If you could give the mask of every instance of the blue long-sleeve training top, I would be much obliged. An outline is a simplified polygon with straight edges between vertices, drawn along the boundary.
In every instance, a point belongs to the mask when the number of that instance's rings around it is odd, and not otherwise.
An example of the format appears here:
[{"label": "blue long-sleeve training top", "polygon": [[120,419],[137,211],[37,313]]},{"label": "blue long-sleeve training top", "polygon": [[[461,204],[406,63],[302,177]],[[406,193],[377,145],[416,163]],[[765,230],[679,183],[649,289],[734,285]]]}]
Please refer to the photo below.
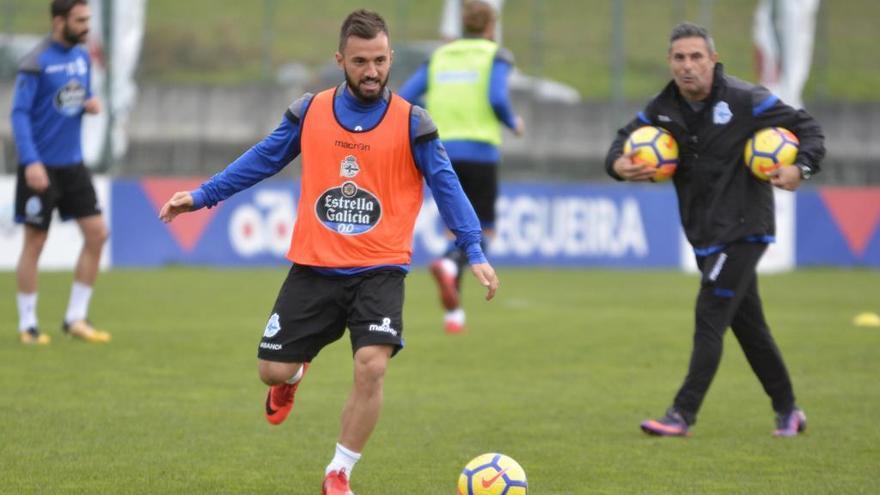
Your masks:
[{"label": "blue long-sleeve training top", "polygon": [[[456,245],[467,253],[470,263],[484,263],[486,259],[481,247],[481,227],[472,207],[463,191],[442,143],[437,136],[436,127],[427,112],[416,106],[411,113],[410,133],[414,159],[432,192],[442,218],[447,226],[456,235]],[[313,95],[308,93],[292,104],[279,125],[275,130],[192,193],[194,209],[209,207],[277,173],[301,153],[301,125]],[[350,130],[374,128],[384,116],[390,92],[386,91],[386,97],[374,103],[365,103],[359,100],[343,85],[334,98],[334,111],[340,124]],[[323,269],[327,273],[349,275],[376,268],[377,266],[346,269]],[[395,265],[404,270],[408,270],[408,266]]]},{"label": "blue long-sleeve training top", "polygon": [[[503,48],[499,48],[494,59],[490,75],[489,94],[489,102],[497,119],[511,130],[515,128],[515,114],[509,98],[508,82],[513,66],[513,56],[511,52]],[[490,164],[496,164],[500,162],[500,151],[497,146],[489,143],[469,140],[442,140],[451,161],[460,161]],[[425,62],[401,87],[398,94],[412,104],[422,104],[421,100],[428,89],[429,79],[428,74],[429,62]]]},{"label": "blue long-sleeve training top", "polygon": [[22,59],[16,81],[11,116],[11,120],[20,166],[41,162],[50,167],[61,167],[82,163],[81,124],[85,101],[91,97],[90,75],[91,65],[87,51],[81,46],[65,46],[48,36]]}]

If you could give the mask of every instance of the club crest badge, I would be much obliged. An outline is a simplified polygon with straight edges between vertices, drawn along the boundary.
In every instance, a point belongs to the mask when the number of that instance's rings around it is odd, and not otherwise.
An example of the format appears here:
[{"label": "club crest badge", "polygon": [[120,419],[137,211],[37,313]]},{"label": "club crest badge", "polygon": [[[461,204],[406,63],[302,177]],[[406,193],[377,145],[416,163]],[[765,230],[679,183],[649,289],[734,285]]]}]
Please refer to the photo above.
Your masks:
[{"label": "club crest badge", "polygon": [[355,156],[353,155],[348,155],[341,161],[340,168],[340,176],[347,178],[352,178],[356,176],[360,171],[360,167]]},{"label": "club crest badge", "polygon": [[721,125],[729,123],[733,115],[727,103],[723,101],[720,101],[714,106],[713,111],[713,123]]},{"label": "club crest badge", "polygon": [[84,104],[86,100],[87,90],[77,79],[72,79],[58,90],[53,99],[53,103],[58,112],[65,116],[70,117],[78,116],[82,113]]},{"label": "club crest badge", "polygon": [[32,196],[25,202],[25,214],[28,219],[37,219],[43,208],[41,198],[38,196]]},{"label": "club crest badge", "polygon": [[275,336],[281,329],[278,313],[273,313],[268,321],[265,329],[263,334],[265,338],[271,338]]}]

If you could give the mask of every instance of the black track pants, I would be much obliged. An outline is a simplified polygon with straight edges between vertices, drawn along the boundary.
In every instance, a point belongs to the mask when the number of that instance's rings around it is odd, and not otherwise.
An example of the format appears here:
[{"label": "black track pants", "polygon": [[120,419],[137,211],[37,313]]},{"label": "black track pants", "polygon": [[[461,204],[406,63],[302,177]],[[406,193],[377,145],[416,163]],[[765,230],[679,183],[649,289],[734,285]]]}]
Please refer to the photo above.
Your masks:
[{"label": "black track pants", "polygon": [[756,267],[766,248],[766,244],[754,243],[735,243],[718,253],[696,259],[702,273],[700,290],[696,302],[693,346],[688,373],[682,386],[677,394],[673,405],[680,411],[688,422],[692,425],[719,365],[722,353],[724,331],[731,327],[751,367],[772,401],[772,407],[776,412],[787,413],[794,407],[795,401],[791,382],[780,352],[765,321],[758,289]]}]

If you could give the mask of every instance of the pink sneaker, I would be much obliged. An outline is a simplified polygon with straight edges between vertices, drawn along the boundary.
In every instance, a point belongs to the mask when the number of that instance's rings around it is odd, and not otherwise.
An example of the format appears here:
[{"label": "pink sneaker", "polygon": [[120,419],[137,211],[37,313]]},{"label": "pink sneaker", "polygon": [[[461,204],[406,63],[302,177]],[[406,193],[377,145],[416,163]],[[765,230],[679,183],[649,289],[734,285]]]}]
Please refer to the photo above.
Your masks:
[{"label": "pink sneaker", "polygon": [[777,414],[776,421],[777,427],[773,434],[775,437],[793,437],[805,431],[807,426],[805,413],[800,408],[795,408],[787,414]]},{"label": "pink sneaker", "polygon": [[640,426],[642,430],[649,435],[662,436],[690,436],[689,426],[680,413],[673,408],[670,408],[663,417],[657,420],[651,419],[642,422]]}]

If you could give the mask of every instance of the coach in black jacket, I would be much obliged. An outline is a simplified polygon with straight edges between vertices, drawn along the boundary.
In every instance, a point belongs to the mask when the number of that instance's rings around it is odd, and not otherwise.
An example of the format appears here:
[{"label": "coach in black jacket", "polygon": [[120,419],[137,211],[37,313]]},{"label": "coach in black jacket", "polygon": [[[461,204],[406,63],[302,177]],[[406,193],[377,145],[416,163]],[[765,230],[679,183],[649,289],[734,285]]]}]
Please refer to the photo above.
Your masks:
[{"label": "coach in black jacket", "polygon": [[[680,146],[680,160],[673,179],[678,198],[681,220],[688,239],[694,249],[702,277],[696,307],[694,344],[687,377],[663,419],[644,421],[640,426],[646,433],[667,436],[687,436],[720,362],[724,330],[730,325],[777,413],[776,436],[794,436],[806,428],[806,417],[796,405],[791,382],[782,358],[765,321],[757,285],[756,265],[775,235],[773,186],[792,191],[818,171],[824,153],[823,136],[819,124],[803,110],[794,110],[765,89],[724,74],[712,38],[704,28],[683,22],[671,32],[668,60],[674,79],[627,125],[619,130],[606,158],[606,171],[617,180],[643,181],[651,179],[654,171],[632,161],[633,153],[623,154],[623,143],[631,132],[644,125],[660,126],[670,131]],[[783,167],[772,173],[769,183],[755,178],[742,162],[745,142],[759,129],[772,126],[786,127],[798,136],[800,143],[795,166]]]}]

